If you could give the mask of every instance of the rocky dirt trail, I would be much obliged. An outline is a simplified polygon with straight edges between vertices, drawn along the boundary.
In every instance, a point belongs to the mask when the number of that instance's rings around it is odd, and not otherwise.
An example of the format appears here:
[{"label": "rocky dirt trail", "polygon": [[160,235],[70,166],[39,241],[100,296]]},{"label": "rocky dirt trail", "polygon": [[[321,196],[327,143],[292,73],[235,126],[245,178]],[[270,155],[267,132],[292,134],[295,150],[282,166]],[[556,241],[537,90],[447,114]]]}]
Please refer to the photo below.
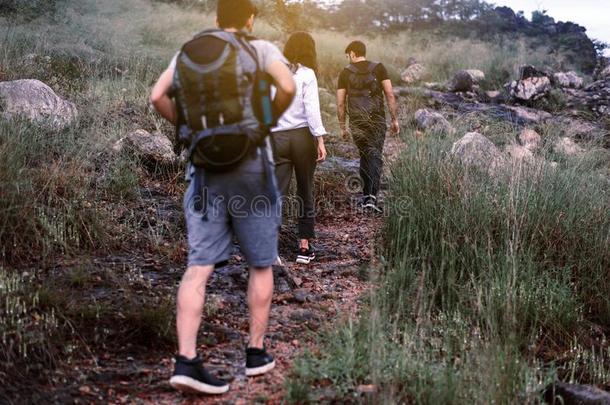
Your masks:
[{"label": "rocky dirt trail", "polygon": [[[274,267],[275,289],[267,345],[271,353],[276,357],[277,368],[267,375],[255,378],[246,378],[244,372],[245,354],[248,326],[246,298],[247,270],[237,249],[229,264],[215,272],[208,288],[208,299],[199,341],[206,365],[219,376],[231,381],[231,389],[228,394],[216,397],[185,395],[176,392],[167,384],[172,371],[172,349],[155,348],[154,344],[132,345],[128,343],[105,351],[89,347],[90,354],[54,372],[51,379],[56,383],[47,387],[45,398],[54,402],[95,403],[177,403],[208,404],[280,403],[285,394],[284,382],[296,357],[306,349],[315,350],[318,335],[349,314],[356,314],[360,297],[369,288],[368,275],[375,262],[375,245],[383,223],[383,217],[365,214],[356,210],[353,195],[350,204],[339,204],[333,212],[326,212],[318,219],[317,260],[309,266],[294,264],[292,249],[293,236],[287,229],[283,232],[280,253],[285,265]],[[172,298],[183,270],[179,264],[165,256],[150,254],[139,256],[136,251],[133,255],[94,259],[95,264],[104,271],[132,271],[146,286],[145,294],[157,294]],[[396,138],[389,138],[386,145],[386,158],[393,159],[404,145]],[[116,304],[120,309],[122,291],[112,292],[101,289],[100,294],[114,294]],[[171,217],[177,215],[178,204],[169,204]],[[161,305],[174,305],[173,301],[164,300]],[[129,336],[128,326],[121,334]]]}]

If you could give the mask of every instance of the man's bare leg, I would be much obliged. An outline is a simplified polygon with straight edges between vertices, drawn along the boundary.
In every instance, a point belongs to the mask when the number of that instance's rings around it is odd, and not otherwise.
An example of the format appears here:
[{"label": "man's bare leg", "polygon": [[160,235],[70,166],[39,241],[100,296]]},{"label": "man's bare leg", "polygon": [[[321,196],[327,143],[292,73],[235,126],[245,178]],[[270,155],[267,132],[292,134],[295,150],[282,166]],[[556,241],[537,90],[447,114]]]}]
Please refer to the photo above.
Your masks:
[{"label": "man's bare leg", "polygon": [[250,338],[248,347],[257,348],[263,348],[265,335],[269,319],[273,291],[274,285],[272,267],[264,268],[251,268],[250,272],[248,290],[248,302],[250,313]]},{"label": "man's bare leg", "polygon": [[214,269],[214,265],[207,265],[205,266],[192,266],[187,269],[183,277],[178,291],[177,300],[177,330],[179,349],[179,354],[189,359],[195,358],[197,354],[196,348],[198,331],[200,326],[203,308],[205,300],[205,293],[208,280]]}]

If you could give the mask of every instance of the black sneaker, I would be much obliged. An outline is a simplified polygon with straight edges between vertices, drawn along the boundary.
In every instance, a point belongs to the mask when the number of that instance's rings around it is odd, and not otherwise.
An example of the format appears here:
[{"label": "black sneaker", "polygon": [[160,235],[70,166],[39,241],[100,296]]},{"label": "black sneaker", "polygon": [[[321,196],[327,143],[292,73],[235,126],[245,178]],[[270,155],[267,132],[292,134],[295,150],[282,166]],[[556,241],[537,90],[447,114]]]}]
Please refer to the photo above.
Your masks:
[{"label": "black sneaker", "polygon": [[376,214],[380,214],[384,211],[377,205],[377,199],[376,197],[372,195],[368,195],[363,198],[363,202],[362,207],[365,211],[369,211]]},{"label": "black sneaker", "polygon": [[264,374],[272,370],[275,366],[275,362],[272,356],[267,353],[265,349],[251,348],[246,348],[246,376],[255,376]]},{"label": "black sneaker", "polygon": [[229,384],[222,380],[216,378],[209,374],[203,366],[201,358],[198,356],[192,360],[180,355],[176,357],[175,371],[170,380],[170,385],[174,388],[180,391],[192,393],[219,394],[226,393],[229,389]]},{"label": "black sneaker", "polygon": [[303,264],[308,264],[313,260],[315,259],[315,252],[312,246],[310,244],[309,249],[301,248],[299,250],[297,256],[296,263]]}]

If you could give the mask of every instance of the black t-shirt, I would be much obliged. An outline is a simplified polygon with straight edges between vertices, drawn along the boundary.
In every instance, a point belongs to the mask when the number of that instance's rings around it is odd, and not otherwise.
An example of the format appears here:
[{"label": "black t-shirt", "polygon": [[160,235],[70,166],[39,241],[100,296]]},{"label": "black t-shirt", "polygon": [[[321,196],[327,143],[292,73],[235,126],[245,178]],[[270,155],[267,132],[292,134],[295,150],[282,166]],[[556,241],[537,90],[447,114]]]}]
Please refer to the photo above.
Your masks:
[{"label": "black t-shirt", "polygon": [[[384,80],[388,80],[389,78],[387,70],[382,63],[378,63],[373,72],[376,76],[377,80],[380,85]],[[339,75],[338,85],[338,89],[347,89],[349,80],[350,71],[345,67]],[[368,67],[369,61],[360,61],[353,65],[364,73]]]},{"label": "black t-shirt", "polygon": [[[373,73],[375,76],[380,87],[378,95],[374,96],[379,98],[377,101],[378,109],[375,109],[372,113],[371,119],[376,122],[385,122],[385,108],[383,98],[383,91],[381,83],[385,80],[389,79],[387,71],[384,65],[379,62],[374,68]],[[345,67],[339,75],[338,85],[338,89],[344,89],[348,91],[347,96],[349,106],[349,83],[351,72]],[[369,67],[369,61],[363,61],[352,64],[362,72],[365,73]],[[348,116],[351,116],[348,106]],[[350,118],[350,125],[353,124]]]}]

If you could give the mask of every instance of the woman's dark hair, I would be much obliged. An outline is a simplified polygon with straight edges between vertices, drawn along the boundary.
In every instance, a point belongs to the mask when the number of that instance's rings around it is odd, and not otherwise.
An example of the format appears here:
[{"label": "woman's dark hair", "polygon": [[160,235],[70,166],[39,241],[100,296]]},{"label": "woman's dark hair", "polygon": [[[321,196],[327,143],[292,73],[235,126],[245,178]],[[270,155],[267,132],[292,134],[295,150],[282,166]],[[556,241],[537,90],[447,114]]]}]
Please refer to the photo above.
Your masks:
[{"label": "woman's dark hair", "polygon": [[218,0],[217,9],[217,16],[218,24],[221,29],[233,28],[238,29],[244,28],[251,16],[257,14],[257,9],[251,1],[252,0]]},{"label": "woman's dark hair", "polygon": [[291,64],[300,64],[309,68],[317,72],[318,67],[317,62],[317,57],[315,41],[311,35],[305,32],[294,32],[289,38],[284,47],[284,55]]}]

